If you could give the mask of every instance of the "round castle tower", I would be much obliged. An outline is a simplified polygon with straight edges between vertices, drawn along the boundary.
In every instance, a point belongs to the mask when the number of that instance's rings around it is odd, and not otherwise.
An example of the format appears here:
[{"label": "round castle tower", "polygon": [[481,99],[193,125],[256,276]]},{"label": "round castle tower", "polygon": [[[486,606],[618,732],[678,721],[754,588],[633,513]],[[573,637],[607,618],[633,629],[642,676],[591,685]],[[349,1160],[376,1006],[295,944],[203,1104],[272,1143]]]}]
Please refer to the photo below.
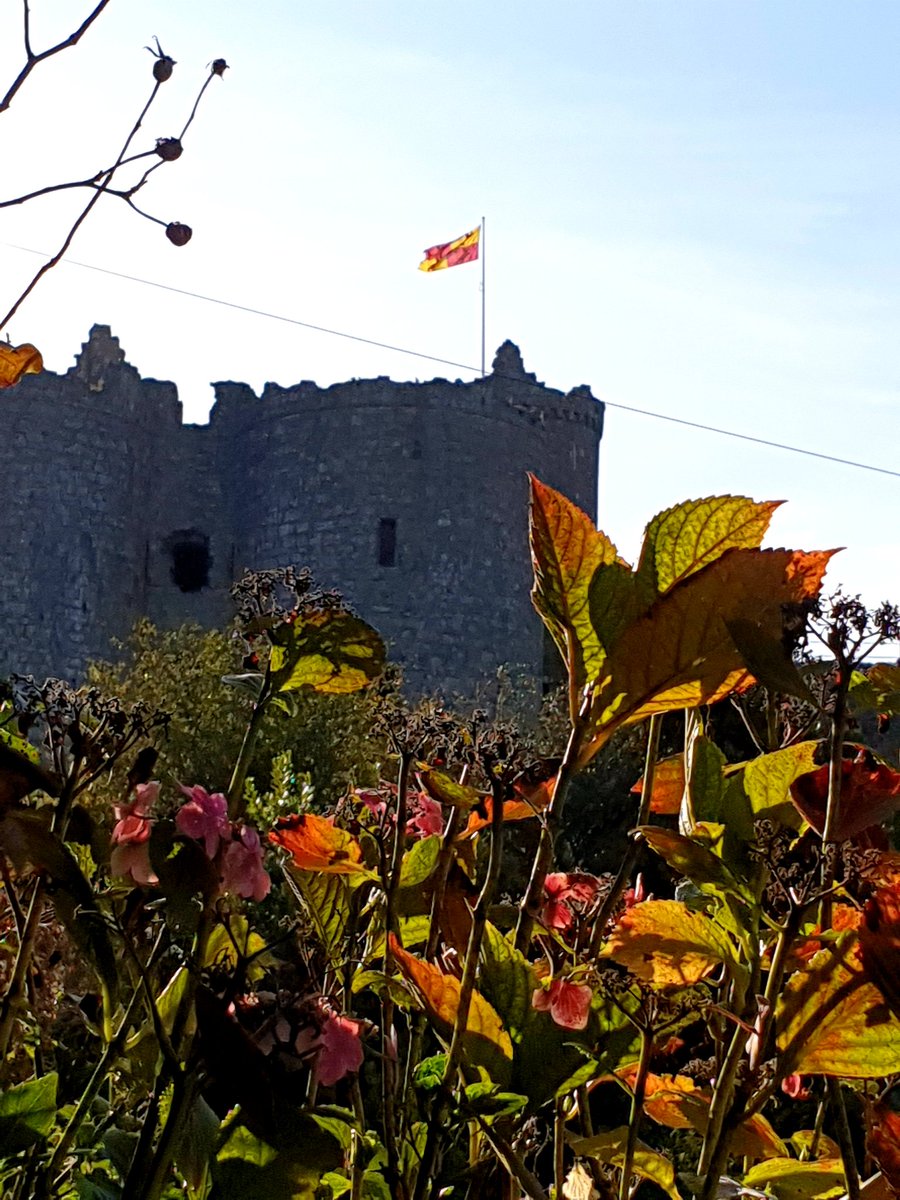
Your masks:
[{"label": "round castle tower", "polygon": [[383,633],[412,690],[470,694],[503,663],[539,678],[543,668],[543,635],[529,598],[531,581],[527,539],[527,471],[531,471],[594,515],[603,407],[584,386],[565,394],[538,383],[510,341],[500,347],[489,375],[471,382],[396,383],[385,377],[320,387],[308,381],[286,388],[268,383],[259,398],[245,383],[218,383],[209,426],[182,426],[174,386],[141,380],[105,327],[95,327],[72,372],[28,378],[10,394],[21,407],[22,433],[42,429],[22,465],[7,438],[6,497],[25,486],[33,496],[7,522],[7,578],[18,583],[0,603],[5,669],[76,673],[87,656],[107,655],[110,635],[122,636],[135,618],[145,614],[164,626],[192,620],[209,625],[228,620],[228,584],[246,567],[309,565],[320,585],[339,588],[358,612]]}]

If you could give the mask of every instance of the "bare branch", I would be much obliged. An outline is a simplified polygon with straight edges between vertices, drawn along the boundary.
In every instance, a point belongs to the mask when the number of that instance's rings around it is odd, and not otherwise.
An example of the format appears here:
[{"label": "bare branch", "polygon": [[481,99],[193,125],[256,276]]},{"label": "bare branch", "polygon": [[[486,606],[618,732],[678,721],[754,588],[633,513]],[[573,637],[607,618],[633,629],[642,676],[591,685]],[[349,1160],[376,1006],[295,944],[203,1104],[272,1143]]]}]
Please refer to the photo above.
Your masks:
[{"label": "bare branch", "polygon": [[23,85],[34,68],[44,60],[76,44],[108,4],[110,0],[99,0],[95,7],[76,30],[61,42],[36,55],[32,52],[30,44],[30,17],[28,0],[24,0],[24,20],[25,44],[27,59],[25,64],[0,102],[0,114],[8,109],[12,100]]}]

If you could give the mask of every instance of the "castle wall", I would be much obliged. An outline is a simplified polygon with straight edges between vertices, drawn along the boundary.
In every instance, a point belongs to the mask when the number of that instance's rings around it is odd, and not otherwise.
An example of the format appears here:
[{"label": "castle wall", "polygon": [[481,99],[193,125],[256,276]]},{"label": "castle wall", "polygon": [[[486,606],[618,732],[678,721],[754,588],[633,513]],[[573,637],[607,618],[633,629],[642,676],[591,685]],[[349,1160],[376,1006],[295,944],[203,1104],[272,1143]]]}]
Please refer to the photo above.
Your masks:
[{"label": "castle wall", "polygon": [[76,673],[89,655],[108,654],[108,638],[125,632],[142,613],[166,627],[191,619],[210,626],[228,620],[228,583],[246,567],[309,565],[322,586],[335,586],[387,638],[413,689],[468,693],[505,663],[540,675],[543,637],[529,599],[531,580],[527,541],[527,470],[560,489],[593,515],[603,408],[584,387],[564,395],[537,383],[510,342],[501,347],[490,375],[474,382],[395,383],[383,377],[320,388],[308,381],[286,389],[269,383],[259,398],[245,384],[219,383],[209,426],[183,426],[173,386],[141,380],[104,327],[95,328],[72,373],[28,378],[13,392],[15,443],[22,451],[5,483],[4,578],[17,580],[0,598],[4,669]]}]

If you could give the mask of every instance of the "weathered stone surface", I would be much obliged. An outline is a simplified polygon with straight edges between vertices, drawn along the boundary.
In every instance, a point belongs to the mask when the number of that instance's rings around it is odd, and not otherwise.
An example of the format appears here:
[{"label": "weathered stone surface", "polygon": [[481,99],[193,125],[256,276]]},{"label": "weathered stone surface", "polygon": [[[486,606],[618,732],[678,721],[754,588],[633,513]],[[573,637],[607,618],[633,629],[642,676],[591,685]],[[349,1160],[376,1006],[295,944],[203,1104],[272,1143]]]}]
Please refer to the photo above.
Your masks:
[{"label": "weathered stone surface", "polygon": [[[530,603],[526,471],[532,471],[594,515],[603,406],[584,385],[564,394],[535,381],[512,342],[500,346],[490,375],[472,382],[357,380],[321,388],[308,381],[286,388],[267,383],[260,398],[245,383],[219,382],[208,426],[184,426],[175,385],[141,378],[106,326],[95,326],[71,372],[27,377],[4,397],[0,619],[0,669],[78,676],[87,658],[109,654],[109,638],[122,635],[144,613],[165,627],[192,620],[211,626],[229,617],[228,584],[246,566],[309,565],[322,585],[339,587],[354,607],[384,634],[414,689],[469,693],[503,663],[541,673],[542,632]],[[393,566],[380,561],[387,553],[383,523],[392,521],[395,541]]]}]

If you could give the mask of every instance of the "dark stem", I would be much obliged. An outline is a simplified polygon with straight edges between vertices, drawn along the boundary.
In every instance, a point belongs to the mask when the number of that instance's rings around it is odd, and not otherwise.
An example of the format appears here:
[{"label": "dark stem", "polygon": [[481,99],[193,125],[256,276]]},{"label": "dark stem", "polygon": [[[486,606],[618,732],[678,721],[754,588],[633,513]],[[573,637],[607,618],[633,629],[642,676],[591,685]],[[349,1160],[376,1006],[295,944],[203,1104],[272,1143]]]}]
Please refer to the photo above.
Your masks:
[{"label": "dark stem", "polygon": [[61,42],[36,55],[32,53],[30,43],[30,18],[28,0],[25,0],[25,44],[27,61],[0,102],[0,113],[8,109],[13,98],[23,85],[33,69],[41,62],[61,51],[75,45],[108,4],[110,0],[100,0],[90,14],[74,32]]}]

